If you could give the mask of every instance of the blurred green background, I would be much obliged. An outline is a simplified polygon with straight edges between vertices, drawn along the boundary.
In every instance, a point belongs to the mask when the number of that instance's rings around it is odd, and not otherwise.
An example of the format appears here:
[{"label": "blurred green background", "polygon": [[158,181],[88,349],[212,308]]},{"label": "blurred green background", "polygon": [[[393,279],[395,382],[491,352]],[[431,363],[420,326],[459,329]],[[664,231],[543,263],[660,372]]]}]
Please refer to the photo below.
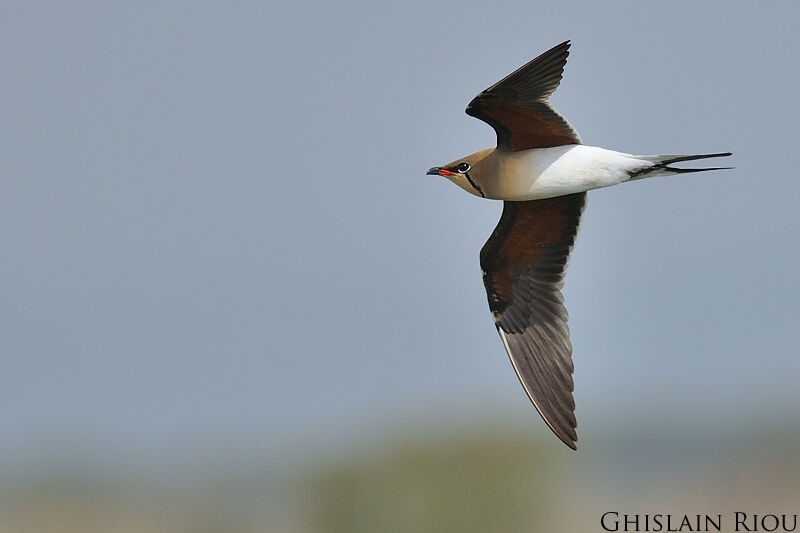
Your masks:
[{"label": "blurred green background", "polygon": [[658,427],[625,427],[584,444],[578,455],[553,446],[549,434],[524,430],[527,424],[489,422],[485,419],[469,427],[443,427],[439,424],[397,428],[324,457],[285,454],[267,459],[239,458],[222,467],[208,465],[188,471],[113,472],[90,465],[45,471],[3,484],[0,527],[4,531],[76,532],[81,531],[303,532],[570,531],[601,531],[600,518],[608,510],[623,514],[723,515],[723,531],[734,531],[734,512],[795,514],[800,495],[800,477],[796,468],[800,431],[773,428],[739,429],[712,436],[699,425],[677,435]]},{"label": "blurred green background", "polygon": [[[7,2],[0,7],[0,186],[0,531],[358,532],[395,531],[600,531],[601,513],[798,513],[800,268],[796,142],[800,3],[509,2],[295,3],[255,2],[30,2]],[[492,129],[462,112],[475,93],[565,38],[574,41],[564,79],[551,101],[577,128],[585,143],[633,153],[734,152],[734,170],[637,182],[590,193],[564,289],[573,341],[579,442],[574,454],[551,435],[525,397],[489,318],[477,255],[499,217],[501,204],[469,196],[445,180],[424,175],[428,168],[495,143]]]}]

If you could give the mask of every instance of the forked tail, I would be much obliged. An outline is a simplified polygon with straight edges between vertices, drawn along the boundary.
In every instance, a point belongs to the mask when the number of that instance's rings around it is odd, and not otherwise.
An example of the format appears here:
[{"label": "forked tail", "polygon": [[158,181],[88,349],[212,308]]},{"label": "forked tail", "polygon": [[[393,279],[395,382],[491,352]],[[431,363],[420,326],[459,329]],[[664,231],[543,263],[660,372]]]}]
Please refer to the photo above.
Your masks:
[{"label": "forked tail", "polygon": [[732,155],[729,151],[724,153],[686,155],[638,155],[633,157],[651,163],[651,165],[634,171],[629,174],[631,180],[660,175],[667,175],[683,173],[689,173],[716,170],[730,169],[735,167],[716,167],[694,168],[680,168],[669,166],[674,163],[688,161],[710,158],[725,157]]}]

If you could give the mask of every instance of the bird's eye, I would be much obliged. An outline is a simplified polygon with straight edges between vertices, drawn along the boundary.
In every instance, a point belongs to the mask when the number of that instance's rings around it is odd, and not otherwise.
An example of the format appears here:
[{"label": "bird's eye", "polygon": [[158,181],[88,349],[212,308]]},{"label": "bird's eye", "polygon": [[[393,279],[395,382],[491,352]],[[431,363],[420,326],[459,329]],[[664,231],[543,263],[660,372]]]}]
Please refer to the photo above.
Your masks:
[{"label": "bird's eye", "polygon": [[470,168],[470,164],[466,162],[461,162],[457,167],[457,169],[459,173],[463,173],[467,172]]}]

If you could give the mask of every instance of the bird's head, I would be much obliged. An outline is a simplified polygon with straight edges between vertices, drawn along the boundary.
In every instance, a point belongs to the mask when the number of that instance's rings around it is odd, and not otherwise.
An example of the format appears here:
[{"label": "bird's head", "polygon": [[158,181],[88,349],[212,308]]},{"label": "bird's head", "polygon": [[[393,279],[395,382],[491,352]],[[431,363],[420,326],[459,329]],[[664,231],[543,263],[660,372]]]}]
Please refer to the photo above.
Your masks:
[{"label": "bird's head", "polygon": [[487,156],[494,151],[494,148],[489,148],[464,157],[444,165],[431,168],[427,171],[427,175],[436,175],[445,177],[463,189],[477,196],[486,197],[481,187],[482,164]]}]

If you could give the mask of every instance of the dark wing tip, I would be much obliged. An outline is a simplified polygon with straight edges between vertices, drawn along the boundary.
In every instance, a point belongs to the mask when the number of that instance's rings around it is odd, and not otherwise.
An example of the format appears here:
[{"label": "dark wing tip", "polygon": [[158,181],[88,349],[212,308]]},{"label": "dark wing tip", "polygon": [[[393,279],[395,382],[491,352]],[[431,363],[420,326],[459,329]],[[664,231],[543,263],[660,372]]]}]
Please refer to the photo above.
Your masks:
[{"label": "dark wing tip", "polygon": [[[557,88],[569,55],[570,39],[559,44],[540,54],[477,95],[471,104],[478,98],[487,96],[494,91],[499,93],[504,89],[513,88],[516,92],[521,91],[528,101],[545,100]],[[497,96],[509,96],[503,94]]]},{"label": "dark wing tip", "polygon": [[529,399],[545,423],[556,436],[569,447],[576,451],[577,434],[571,383],[567,388],[560,384],[557,375],[559,371],[550,365],[558,356],[531,337],[529,331],[518,333],[509,332],[498,322],[496,326],[513,367]]},{"label": "dark wing tip", "polygon": [[568,51],[571,45],[571,41],[572,40],[568,39],[564,41],[553,47],[551,50],[561,50]]},{"label": "dark wing tip", "polygon": [[572,435],[568,435],[562,432],[557,431],[553,430],[553,433],[567,446],[572,450],[577,451],[577,435],[573,426]]}]

